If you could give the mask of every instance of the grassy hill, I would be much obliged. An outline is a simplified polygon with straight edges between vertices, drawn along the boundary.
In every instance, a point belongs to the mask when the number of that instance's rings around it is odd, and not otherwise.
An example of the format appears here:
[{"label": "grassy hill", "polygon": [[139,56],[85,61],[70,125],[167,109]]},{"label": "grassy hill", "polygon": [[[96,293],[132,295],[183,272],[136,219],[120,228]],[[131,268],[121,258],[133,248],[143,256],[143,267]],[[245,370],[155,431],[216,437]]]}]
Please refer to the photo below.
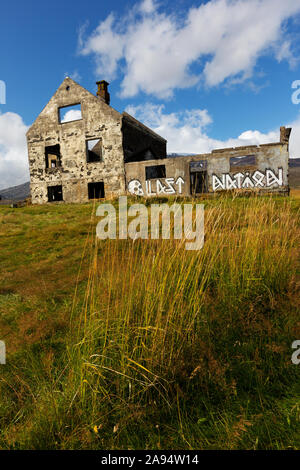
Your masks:
[{"label": "grassy hill", "polygon": [[199,252],[187,252],[179,240],[95,241],[95,209],[92,204],[30,206],[18,209],[0,206],[0,340],[6,340],[8,364],[0,366],[0,449],[275,449],[300,448],[299,422],[300,418],[300,366],[291,364],[292,342],[300,338],[299,307],[299,192],[290,197],[232,198],[228,196],[205,201],[205,245]]}]

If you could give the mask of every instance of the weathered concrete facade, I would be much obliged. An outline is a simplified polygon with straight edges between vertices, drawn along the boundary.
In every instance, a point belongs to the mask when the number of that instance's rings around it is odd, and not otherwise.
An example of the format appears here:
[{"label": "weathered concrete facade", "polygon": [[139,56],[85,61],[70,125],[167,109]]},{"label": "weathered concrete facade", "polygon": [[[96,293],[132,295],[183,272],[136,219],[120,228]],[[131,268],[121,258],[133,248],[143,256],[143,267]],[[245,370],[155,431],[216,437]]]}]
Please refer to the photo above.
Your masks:
[{"label": "weathered concrete facade", "polygon": [[[243,191],[289,193],[288,176],[288,166],[289,154],[288,143],[291,129],[281,128],[280,142],[261,145],[213,150],[212,153],[192,156],[174,157],[165,159],[132,163],[126,163],[125,167],[128,191],[134,194],[149,196],[179,194],[184,196],[197,195],[204,193],[212,193],[229,190]],[[162,177],[147,179],[147,172],[150,167],[158,167],[158,171],[164,173]]]},{"label": "weathered concrete facade", "polygon": [[[67,77],[31,127],[27,134],[32,202],[39,204],[56,201],[73,202],[85,202],[89,199],[116,196],[128,193],[147,196],[176,194],[186,196],[230,190],[264,192],[289,193],[288,176],[289,140],[291,129],[280,128],[280,142],[263,145],[214,150],[208,154],[166,158],[166,140],[125,112],[121,114],[110,106],[110,98],[105,81],[97,82],[98,88],[97,96],[93,95],[71,79]],[[80,106],[80,111],[72,109],[76,106]]]},{"label": "weathered concrete facade", "polygon": [[[161,156],[166,155],[166,141],[126,113],[121,114],[109,105],[109,96],[106,82],[98,82],[98,96],[93,95],[71,79],[66,78],[29,130],[27,134],[28,152],[30,172],[32,202],[40,204],[49,202],[62,200],[66,202],[86,202],[93,197],[92,190],[96,191],[98,197],[109,197],[115,195],[122,194],[126,191],[125,180],[125,154],[133,155],[138,152],[146,151],[149,146]],[[81,104],[81,118],[74,114],[75,119],[68,122],[61,121],[60,114],[67,107]],[[98,142],[92,149],[92,155],[99,158],[88,159],[88,142]],[[140,145],[146,137],[147,143]]]}]

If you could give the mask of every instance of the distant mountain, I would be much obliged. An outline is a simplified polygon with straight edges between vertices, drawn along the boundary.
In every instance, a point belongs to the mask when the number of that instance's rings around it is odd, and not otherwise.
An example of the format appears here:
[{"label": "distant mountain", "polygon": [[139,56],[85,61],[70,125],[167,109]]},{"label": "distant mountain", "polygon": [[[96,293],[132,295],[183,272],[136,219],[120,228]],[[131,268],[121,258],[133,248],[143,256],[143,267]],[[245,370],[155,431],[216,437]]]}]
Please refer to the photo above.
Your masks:
[{"label": "distant mountain", "polygon": [[169,158],[177,157],[188,156],[192,156],[197,155],[199,154],[191,153],[168,153],[167,156]]},{"label": "distant mountain", "polygon": [[0,198],[5,202],[6,200],[13,201],[20,201],[25,199],[29,197],[30,195],[30,183],[28,182],[23,184],[5,189],[0,190]]},{"label": "distant mountain", "polygon": [[296,158],[292,159],[289,159],[289,167],[292,168],[300,167],[300,158]]}]

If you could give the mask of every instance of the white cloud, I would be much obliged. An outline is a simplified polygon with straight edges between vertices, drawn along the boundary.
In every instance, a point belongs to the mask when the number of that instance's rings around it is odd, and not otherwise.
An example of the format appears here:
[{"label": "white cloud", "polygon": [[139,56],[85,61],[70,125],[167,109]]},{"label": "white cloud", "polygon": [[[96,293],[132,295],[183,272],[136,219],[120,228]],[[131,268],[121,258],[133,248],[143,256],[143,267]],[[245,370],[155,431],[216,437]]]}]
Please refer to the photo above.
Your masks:
[{"label": "white cloud", "polygon": [[293,158],[300,158],[300,115],[299,113],[299,117],[294,121],[288,124],[287,127],[292,127],[292,131],[290,139],[290,146],[289,144],[290,152],[290,157]]},{"label": "white cloud", "polygon": [[[291,65],[295,65],[291,41],[286,32],[285,21],[300,12],[300,0],[223,0],[213,0],[190,9],[183,20],[181,15],[161,13],[157,3],[152,0],[144,0],[139,4],[132,8],[130,14],[117,20],[111,13],[93,32],[90,36],[84,39],[80,37],[81,53],[85,55],[91,54],[95,57],[97,75],[109,79],[115,78],[118,72],[124,74],[120,92],[123,97],[132,97],[140,91],[164,98],[171,97],[174,89],[191,87],[202,80],[208,86],[216,86],[229,79],[243,81],[251,77],[258,58],[265,54],[273,55],[278,62],[286,59]],[[191,66],[198,71],[192,73]]]},{"label": "white cloud", "polygon": [[12,112],[8,112],[0,115],[0,189],[2,189],[29,181],[29,175],[27,151],[26,138],[26,132],[28,128],[24,123],[21,116]]},{"label": "white cloud", "polygon": [[107,79],[115,79],[118,62],[122,57],[124,53],[124,40],[122,35],[113,31],[113,25],[115,21],[114,15],[110,14],[103,23],[102,21],[86,42],[84,42],[83,37],[84,31],[80,33],[80,37],[79,40],[81,44],[80,52],[84,55],[92,53],[95,55],[96,67],[96,74],[103,76]]},{"label": "white cloud", "polygon": [[154,12],[156,8],[156,2],[155,2],[152,0],[143,0],[141,4],[140,5],[140,10],[141,12],[146,14],[150,14]]},{"label": "white cloud", "polygon": [[82,115],[81,110],[74,110],[72,109],[68,111],[62,116],[61,121],[63,123],[74,121],[82,119]]},{"label": "white cloud", "polygon": [[73,79],[74,81],[79,82],[83,79],[82,78],[80,74],[77,70],[75,70],[71,73],[66,72],[65,71],[64,78],[69,77]]},{"label": "white cloud", "polygon": [[[155,105],[147,102],[146,104],[137,106],[128,106],[126,111],[131,114],[168,140],[168,153],[209,153],[214,149],[264,144],[266,143],[279,142],[280,138],[279,125],[278,128],[267,133],[263,133],[257,130],[248,130],[235,137],[223,141],[209,137],[207,126],[212,123],[212,119],[206,110],[195,109],[193,110],[167,114],[164,110],[164,105]],[[300,157],[300,115],[299,119],[287,126],[293,128],[290,143],[290,156],[293,158]]]}]

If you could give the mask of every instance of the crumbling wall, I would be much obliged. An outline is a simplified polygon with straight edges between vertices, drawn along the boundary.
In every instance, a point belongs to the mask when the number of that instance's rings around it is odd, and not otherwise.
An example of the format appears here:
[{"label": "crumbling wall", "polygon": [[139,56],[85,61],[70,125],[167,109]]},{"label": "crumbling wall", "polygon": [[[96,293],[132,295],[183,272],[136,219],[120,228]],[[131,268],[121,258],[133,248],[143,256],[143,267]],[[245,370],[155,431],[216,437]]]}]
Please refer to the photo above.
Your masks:
[{"label": "crumbling wall", "polygon": [[[68,202],[84,202],[88,200],[88,183],[104,181],[105,197],[125,193],[125,178],[123,145],[121,128],[122,124],[122,116],[98,97],[94,96],[71,79],[67,77],[27,133],[28,152],[30,171],[32,203],[48,203],[48,186],[63,185],[63,201]],[[63,123],[59,123],[59,108],[71,105],[81,103],[82,119]],[[45,155],[45,147],[60,144],[61,160],[61,166],[54,168],[46,168]],[[87,163],[87,140],[102,139],[102,161]]]},{"label": "crumbling wall", "polygon": [[[268,192],[289,193],[288,176],[288,162],[289,158],[288,141],[284,140],[282,142],[253,146],[214,150],[209,154],[205,154],[188,157],[175,157],[159,160],[125,164],[127,189],[128,193],[150,196],[168,196],[174,194],[186,196],[193,195],[191,181],[191,162],[198,164],[200,175],[204,174],[208,184],[203,186],[208,193],[217,193],[221,191],[233,190],[240,192],[251,192],[264,193]],[[153,179],[147,182],[145,170],[146,166],[165,165],[166,171],[166,178]],[[231,158],[239,163],[235,166],[231,164]],[[247,164],[247,159],[251,155],[251,164]],[[243,157],[246,157],[246,165],[242,165]]]}]

